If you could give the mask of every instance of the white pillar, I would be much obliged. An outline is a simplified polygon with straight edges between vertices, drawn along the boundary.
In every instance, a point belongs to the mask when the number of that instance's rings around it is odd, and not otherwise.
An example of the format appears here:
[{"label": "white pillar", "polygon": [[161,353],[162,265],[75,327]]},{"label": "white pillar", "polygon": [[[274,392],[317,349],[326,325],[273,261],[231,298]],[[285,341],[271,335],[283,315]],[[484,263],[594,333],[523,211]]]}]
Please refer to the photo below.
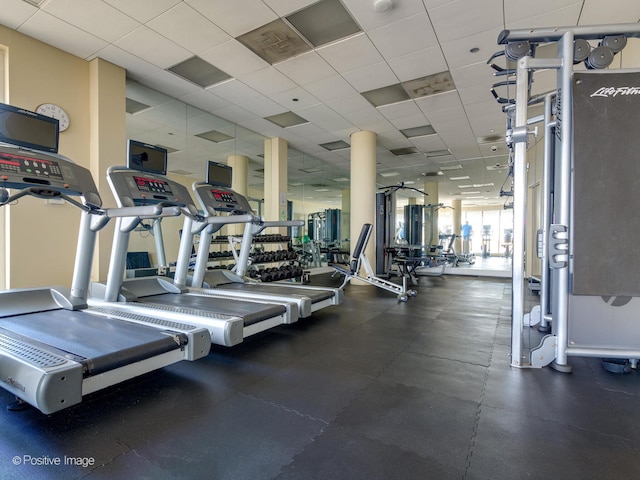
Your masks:
[{"label": "white pillar", "polygon": [[[429,218],[424,227],[424,242],[426,246],[439,244],[438,213],[435,208],[428,209],[428,210],[429,217],[433,216],[433,219]],[[425,204],[437,205],[439,202],[439,197],[438,182],[426,182],[424,185],[424,192],[428,195],[425,199]]]},{"label": "white pillar", "polygon": [[[462,215],[462,203],[460,199],[455,199],[450,203],[453,209],[452,220],[452,233],[458,236],[461,235]],[[462,252],[462,243],[460,238],[456,237],[454,245],[455,250],[458,254]]]},{"label": "white pillar", "polygon": [[[287,159],[288,145],[287,141],[281,138],[272,138],[270,139],[265,139],[264,186],[264,218],[268,221],[275,221],[286,220],[287,214],[287,184],[288,180],[287,171]],[[286,235],[286,227],[278,229],[272,229],[271,233],[278,233]]]},{"label": "white pillar", "polygon": [[[351,188],[350,203],[350,230],[353,240],[350,247],[352,252],[363,225],[367,223],[374,224],[375,216],[376,172],[376,133],[369,131],[362,131],[351,134],[351,177],[350,184]],[[372,235],[365,252],[375,271],[375,235]],[[355,282],[360,284],[363,282]]]}]

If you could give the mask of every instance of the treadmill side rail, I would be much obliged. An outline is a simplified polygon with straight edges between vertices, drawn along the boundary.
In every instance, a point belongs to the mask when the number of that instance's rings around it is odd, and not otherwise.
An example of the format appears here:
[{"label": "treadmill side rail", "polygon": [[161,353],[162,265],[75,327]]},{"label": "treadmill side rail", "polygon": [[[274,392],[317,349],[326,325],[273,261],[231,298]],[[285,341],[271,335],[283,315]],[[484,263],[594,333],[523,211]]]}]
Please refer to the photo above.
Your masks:
[{"label": "treadmill side rail", "polygon": [[4,389],[37,408],[45,414],[50,414],[82,402],[83,366],[79,363],[2,334],[0,334],[0,380]]}]

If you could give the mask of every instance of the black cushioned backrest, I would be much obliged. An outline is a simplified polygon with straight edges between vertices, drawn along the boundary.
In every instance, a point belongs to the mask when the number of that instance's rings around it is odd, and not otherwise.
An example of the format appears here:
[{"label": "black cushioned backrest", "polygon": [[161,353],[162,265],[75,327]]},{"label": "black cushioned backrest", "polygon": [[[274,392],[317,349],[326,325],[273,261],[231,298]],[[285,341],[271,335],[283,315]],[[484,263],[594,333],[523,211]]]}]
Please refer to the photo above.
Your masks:
[{"label": "black cushioned backrest", "polygon": [[372,224],[366,223],[363,226],[361,231],[353,253],[353,258],[358,259],[365,248],[368,242],[370,234],[372,228]]}]

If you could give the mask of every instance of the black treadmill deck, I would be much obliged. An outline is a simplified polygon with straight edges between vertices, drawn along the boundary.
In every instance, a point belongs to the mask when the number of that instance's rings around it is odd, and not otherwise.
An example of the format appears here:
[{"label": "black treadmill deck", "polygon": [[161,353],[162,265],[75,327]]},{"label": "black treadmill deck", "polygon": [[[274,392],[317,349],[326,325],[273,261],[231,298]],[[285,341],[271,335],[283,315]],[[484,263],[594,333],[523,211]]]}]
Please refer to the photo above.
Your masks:
[{"label": "black treadmill deck", "polygon": [[59,310],[55,310],[8,317],[0,319],[0,327],[6,335],[16,334],[24,341],[34,341],[42,348],[82,363],[85,367],[84,377],[98,374],[180,348],[185,341],[177,341],[175,336],[161,330],[140,325],[113,318],[95,315],[82,311]]},{"label": "black treadmill deck", "polygon": [[196,295],[167,293],[138,298],[138,303],[148,303],[172,306],[178,308],[188,308],[243,318],[245,326],[249,326],[259,322],[273,318],[286,313],[286,307],[281,305],[253,302],[249,302],[233,299]]}]

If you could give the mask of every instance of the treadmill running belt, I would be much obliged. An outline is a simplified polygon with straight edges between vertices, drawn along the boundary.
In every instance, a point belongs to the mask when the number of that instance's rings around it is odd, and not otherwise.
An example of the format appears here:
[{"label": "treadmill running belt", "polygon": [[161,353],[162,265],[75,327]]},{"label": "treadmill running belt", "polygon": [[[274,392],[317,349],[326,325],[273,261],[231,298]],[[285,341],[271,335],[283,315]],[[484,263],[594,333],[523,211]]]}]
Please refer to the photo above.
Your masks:
[{"label": "treadmill running belt", "polygon": [[158,329],[143,326],[112,318],[95,315],[80,311],[72,311],[62,309],[1,318],[0,326],[6,330],[84,359],[82,362],[85,366],[85,377],[102,373],[126,365],[177,349],[182,347],[174,337]]},{"label": "treadmill running belt", "polygon": [[319,290],[300,288],[296,288],[295,286],[271,284],[266,287],[258,283],[229,283],[215,286],[213,290],[229,290],[246,291],[250,296],[252,292],[271,294],[284,296],[291,295],[296,295],[305,296],[311,299],[312,303],[317,303],[321,301],[333,298],[335,294],[330,290]]},{"label": "treadmill running belt", "polygon": [[177,307],[189,308],[221,314],[235,316],[243,318],[245,327],[286,313],[286,306],[252,302],[245,302],[240,300],[205,296],[181,294],[173,294],[169,293],[138,298],[138,303],[152,303],[172,306]]}]

